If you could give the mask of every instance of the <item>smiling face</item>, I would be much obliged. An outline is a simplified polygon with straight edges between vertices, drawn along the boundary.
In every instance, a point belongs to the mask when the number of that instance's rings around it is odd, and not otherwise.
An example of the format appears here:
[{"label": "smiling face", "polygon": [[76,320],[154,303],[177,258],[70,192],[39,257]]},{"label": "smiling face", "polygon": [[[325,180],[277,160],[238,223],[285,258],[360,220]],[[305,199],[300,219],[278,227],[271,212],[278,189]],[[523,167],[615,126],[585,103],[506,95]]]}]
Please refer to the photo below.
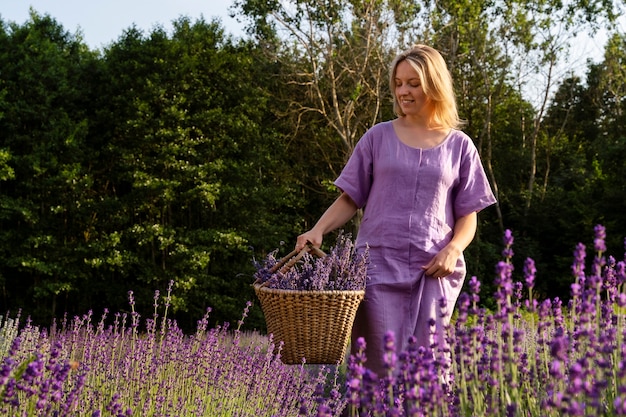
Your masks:
[{"label": "smiling face", "polygon": [[403,116],[423,118],[428,120],[432,111],[432,107],[430,101],[424,92],[419,74],[410,62],[406,60],[401,60],[396,67],[394,78],[394,90],[395,98]]},{"label": "smiling face", "polygon": [[421,122],[430,127],[447,129],[460,127],[462,123],[458,115],[452,79],[445,61],[440,53],[431,47],[425,45],[417,44],[397,55],[391,63],[389,75],[389,87],[394,99],[393,104],[394,113],[400,117],[409,116],[419,116]]}]

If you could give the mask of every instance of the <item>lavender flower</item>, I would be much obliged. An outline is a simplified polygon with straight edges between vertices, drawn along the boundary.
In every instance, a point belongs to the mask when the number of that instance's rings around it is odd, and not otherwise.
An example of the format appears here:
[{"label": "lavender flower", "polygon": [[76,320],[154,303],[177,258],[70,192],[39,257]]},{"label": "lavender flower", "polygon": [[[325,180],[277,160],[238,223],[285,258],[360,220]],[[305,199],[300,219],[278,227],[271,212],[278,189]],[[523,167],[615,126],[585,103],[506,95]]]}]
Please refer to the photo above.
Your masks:
[{"label": "lavender flower", "polygon": [[603,253],[606,251],[605,238],[606,240],[606,231],[604,225],[596,225],[594,228],[594,235],[595,233],[594,242],[594,248],[596,252]]},{"label": "lavender flower", "polygon": [[533,259],[527,257],[524,264],[524,277],[527,288],[531,289],[534,287],[536,271],[535,263]]},{"label": "lavender flower", "polygon": [[514,242],[514,238],[511,230],[510,229],[506,229],[503,238],[504,249],[503,250],[502,255],[507,261],[511,259],[514,255],[512,248]]},{"label": "lavender flower", "polygon": [[606,246],[605,242],[606,236],[606,232],[604,226],[600,225],[596,225],[594,228],[594,248],[595,252],[594,263],[594,275],[598,277],[601,275],[601,268],[605,265],[606,261],[604,256],[604,252],[606,252]]},{"label": "lavender flower", "polygon": [[475,275],[470,278],[469,285],[471,294],[479,295],[480,291],[481,284],[480,282]]},{"label": "lavender flower", "polygon": [[575,283],[579,285],[584,285],[585,277],[585,268],[586,248],[584,244],[578,243],[574,251],[574,260],[572,266],[572,272],[575,279]]},{"label": "lavender flower", "polygon": [[[154,316],[146,320],[141,335],[138,330],[138,312],[128,327],[125,314],[116,313],[113,325],[105,326],[106,310],[100,323],[92,324],[90,313],[60,322],[50,332],[35,327],[29,321],[12,332],[10,321],[0,319],[0,342],[4,347],[0,365],[0,415],[100,416],[159,415],[211,416],[220,415],[274,417],[301,416],[459,416],[473,415],[489,417],[512,415],[557,417],[563,415],[599,415],[626,416],[626,293],[624,289],[624,262],[609,256],[602,270],[584,274],[584,246],[576,247],[571,307],[564,318],[560,298],[537,300],[535,312],[522,311],[519,292],[522,282],[533,289],[534,266],[527,261],[521,279],[516,280],[510,259],[499,264],[496,272],[498,312],[477,307],[480,282],[475,276],[469,280],[470,294],[461,294],[451,329],[438,329],[437,338],[446,342],[418,348],[414,337],[409,339],[407,351],[396,353],[395,334],[385,334],[387,375],[380,378],[367,368],[364,339],[353,340],[356,353],[349,358],[344,380],[338,367],[332,377],[329,372],[301,365],[287,366],[280,361],[281,344],[269,336],[245,333],[239,330],[251,304],[245,305],[242,319],[233,328],[227,323],[209,329],[209,311],[198,323],[196,334],[185,336],[173,320],[164,317],[159,335]],[[333,255],[337,264],[352,262],[343,251]],[[324,279],[335,280],[335,276],[326,269]],[[319,259],[311,259],[307,268],[315,268]],[[596,237],[603,238],[598,227]]]},{"label": "lavender flower", "polygon": [[616,284],[618,287],[625,283],[626,283],[626,262],[622,261],[618,261],[615,267]]}]

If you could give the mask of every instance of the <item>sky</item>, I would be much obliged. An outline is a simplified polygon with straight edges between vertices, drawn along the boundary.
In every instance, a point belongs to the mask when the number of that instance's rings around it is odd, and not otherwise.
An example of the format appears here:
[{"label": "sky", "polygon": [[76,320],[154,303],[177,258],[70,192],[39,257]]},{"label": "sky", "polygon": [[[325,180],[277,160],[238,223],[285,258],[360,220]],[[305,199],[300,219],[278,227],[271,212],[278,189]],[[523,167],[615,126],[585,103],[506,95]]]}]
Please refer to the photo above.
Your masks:
[{"label": "sky", "polygon": [[41,15],[48,14],[59,22],[65,30],[75,34],[79,29],[86,44],[93,49],[99,49],[117,40],[125,30],[134,25],[148,34],[155,26],[160,25],[169,32],[172,27],[171,22],[182,16],[190,17],[192,21],[202,17],[209,22],[216,17],[220,19],[227,33],[239,36],[243,34],[243,25],[228,16],[228,10],[234,0],[0,0],[0,16],[5,23],[11,21],[21,25],[28,20],[30,6]]},{"label": "sky", "polygon": [[[147,34],[158,24],[170,32],[172,26],[171,22],[182,16],[187,16],[193,20],[203,17],[208,21],[218,17],[227,33],[240,37],[243,33],[243,25],[227,15],[234,0],[31,0],[0,0],[0,16],[4,22],[10,21],[21,24],[27,21],[30,6],[40,14],[48,14],[61,23],[64,29],[72,33],[81,32],[84,40],[92,49],[100,49],[118,39],[124,31],[134,24]],[[583,59],[577,61],[583,66],[588,56],[596,61],[601,58],[606,38],[602,36],[594,38],[584,38],[574,49]],[[626,20],[623,16],[620,29],[624,30]]]}]

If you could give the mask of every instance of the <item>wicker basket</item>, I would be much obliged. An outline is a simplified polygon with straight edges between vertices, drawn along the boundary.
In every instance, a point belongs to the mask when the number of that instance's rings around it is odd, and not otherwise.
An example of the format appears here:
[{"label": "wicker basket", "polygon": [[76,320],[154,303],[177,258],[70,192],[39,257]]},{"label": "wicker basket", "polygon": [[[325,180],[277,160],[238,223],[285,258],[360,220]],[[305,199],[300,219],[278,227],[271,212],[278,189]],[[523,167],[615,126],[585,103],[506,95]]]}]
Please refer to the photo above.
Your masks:
[{"label": "wicker basket", "polygon": [[[357,309],[364,296],[365,291],[303,291],[274,289],[265,287],[260,284],[253,285],[265,316],[268,333],[273,334],[275,341],[284,341],[281,353],[282,362],[288,364],[302,364],[303,358],[307,364],[337,364],[343,362],[349,341],[351,331]],[[293,258],[293,252],[278,263],[277,267],[289,268],[302,256],[302,252]],[[284,262],[290,257],[289,263]]]}]

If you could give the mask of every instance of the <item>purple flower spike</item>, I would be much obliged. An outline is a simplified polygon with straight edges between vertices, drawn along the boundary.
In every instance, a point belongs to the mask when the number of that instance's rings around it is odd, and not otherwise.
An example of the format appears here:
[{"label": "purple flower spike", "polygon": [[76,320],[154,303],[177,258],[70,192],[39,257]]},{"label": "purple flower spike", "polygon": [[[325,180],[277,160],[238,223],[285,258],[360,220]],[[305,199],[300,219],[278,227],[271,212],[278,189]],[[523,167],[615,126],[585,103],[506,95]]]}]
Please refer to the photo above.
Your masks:
[{"label": "purple flower spike", "polygon": [[574,400],[572,400],[568,408],[567,413],[572,416],[584,416],[586,415],[585,411],[585,404]]},{"label": "purple flower spike", "polygon": [[504,291],[505,295],[512,295],[513,291],[512,274],[513,267],[511,264],[501,261],[497,264],[496,268],[497,278],[496,276],[497,283]]},{"label": "purple flower spike", "polygon": [[366,347],[366,343],[364,338],[362,337],[358,337],[356,343],[357,349],[360,351],[364,351]]},{"label": "purple flower spike", "polygon": [[388,352],[395,352],[395,336],[393,332],[388,330],[385,334],[384,338],[385,346],[385,351]]},{"label": "purple flower spike", "polygon": [[616,265],[615,270],[616,283],[618,286],[622,284],[626,283],[626,262],[622,261],[618,261]]},{"label": "purple flower spike", "polygon": [[506,228],[505,233],[503,238],[503,242],[505,247],[512,246],[514,241],[514,238],[511,230]]},{"label": "purple flower spike", "polygon": [[504,249],[502,253],[503,257],[508,260],[512,258],[514,254],[512,247],[514,240],[514,238],[511,230],[506,228],[505,233],[503,239]]},{"label": "purple flower spike", "polygon": [[473,304],[473,308],[476,309],[476,306],[480,299],[479,295],[480,291],[481,284],[479,280],[478,280],[476,276],[472,276],[470,280],[469,281],[470,294],[471,301]]},{"label": "purple flower spike", "polygon": [[580,284],[574,283],[570,285],[571,289],[571,295],[574,297],[580,297],[582,294],[582,289]]},{"label": "purple flower spike", "polygon": [[626,399],[625,401],[623,397],[617,397],[614,401],[613,405],[617,416],[626,416]]},{"label": "purple flower spike", "polygon": [[594,248],[596,252],[593,263],[593,270],[594,278],[597,282],[601,279],[602,269],[606,264],[606,260],[604,256],[604,252],[606,251],[606,247],[605,242],[606,234],[604,226],[598,224],[594,229],[595,234],[594,239]]},{"label": "purple flower spike", "polygon": [[567,353],[568,349],[568,342],[567,337],[562,334],[558,334],[553,340],[550,347],[551,349],[551,355],[555,358],[562,361],[566,361],[568,357]]},{"label": "purple flower spike", "polygon": [[604,226],[600,225],[596,225],[594,228],[594,232],[595,236],[594,241],[594,248],[596,252],[605,252],[607,248],[606,247],[605,243],[606,235],[606,231]]},{"label": "purple flower spike", "polygon": [[299,410],[299,415],[302,416],[308,416],[309,414],[309,410],[303,400]]},{"label": "purple flower spike", "polygon": [[469,284],[470,292],[473,294],[479,294],[481,285],[480,281],[478,280],[476,276],[472,276],[470,280],[469,279]]},{"label": "purple flower spike", "polygon": [[332,417],[331,411],[330,409],[327,405],[323,404],[318,407],[317,416],[318,417]]},{"label": "purple flower spike", "polygon": [[553,360],[550,364],[550,375],[551,375],[557,378],[561,378],[563,375],[563,368],[560,360]]},{"label": "purple flower spike", "polygon": [[584,280],[585,274],[585,268],[586,248],[584,244],[578,243],[575,249],[573,254],[574,256],[574,260],[572,266],[572,271],[575,278],[580,280]]},{"label": "purple flower spike", "polygon": [[524,274],[526,286],[530,289],[534,287],[536,271],[535,263],[533,259],[529,258],[528,257],[525,261],[524,266]]},{"label": "purple flower spike", "polygon": [[384,351],[385,349],[384,358],[385,366],[388,370],[392,371],[395,367],[397,360],[395,338],[395,334],[391,331],[386,331],[384,338]]},{"label": "purple flower spike", "polygon": [[620,293],[619,295],[618,293],[617,302],[619,307],[626,307],[626,294],[622,293]]}]

